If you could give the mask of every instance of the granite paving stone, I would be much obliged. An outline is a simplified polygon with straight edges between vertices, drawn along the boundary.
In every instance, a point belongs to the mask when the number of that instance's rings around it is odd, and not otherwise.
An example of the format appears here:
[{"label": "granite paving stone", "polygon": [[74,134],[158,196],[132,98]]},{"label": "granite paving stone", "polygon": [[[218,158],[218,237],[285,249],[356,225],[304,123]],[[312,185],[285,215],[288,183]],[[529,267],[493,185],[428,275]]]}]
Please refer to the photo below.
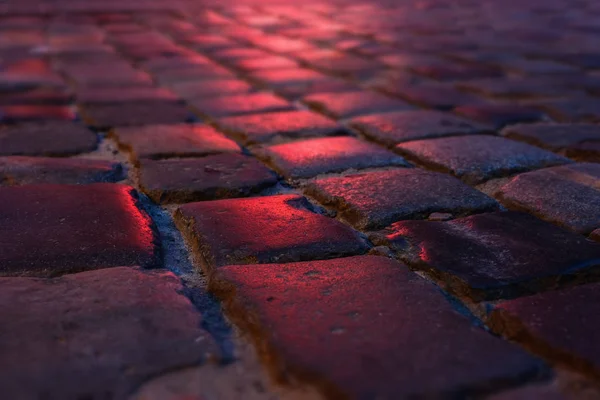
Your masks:
[{"label": "granite paving stone", "polygon": [[393,99],[377,93],[366,91],[357,91],[353,92],[329,93],[321,93],[307,96],[302,101],[316,110],[322,112],[336,119],[343,119],[361,115],[390,111],[408,110],[413,108],[413,107],[399,100]]},{"label": "granite paving stone", "polygon": [[256,193],[277,183],[276,175],[255,158],[239,154],[220,154],[199,158],[156,160],[141,160],[139,168],[139,181],[142,191],[157,203],[179,203],[203,200],[212,200],[224,198],[243,197]]},{"label": "granite paving stone", "polygon": [[452,174],[469,184],[477,184],[490,179],[509,175],[520,172],[569,163],[568,159],[544,150],[522,143],[489,135],[473,135],[413,141],[400,144],[394,148],[409,160],[418,162],[432,169]]},{"label": "granite paving stone", "polygon": [[328,138],[319,138],[289,143],[279,144],[256,149],[255,153],[282,175],[289,179],[311,178],[321,174],[380,167],[397,166],[408,166],[407,162],[401,157],[378,146],[365,142],[353,137],[332,137]]},{"label": "granite paving stone", "polygon": [[359,229],[371,230],[384,227],[400,220],[426,218],[433,213],[448,213],[452,216],[458,217],[473,213],[496,210],[499,204],[482,193],[471,188],[452,176],[413,168],[402,168],[315,179],[307,184],[305,190],[308,195],[313,197],[326,206],[336,209],[341,217]]},{"label": "granite paving stone", "polygon": [[[469,319],[455,311],[435,286],[409,271],[404,265],[383,257],[360,256],[333,260],[249,266],[239,265],[226,266],[218,270],[210,287],[223,299],[230,318],[253,337],[272,373],[282,381],[296,379],[315,385],[330,398],[380,398],[457,397],[491,388],[499,382],[517,381],[534,373],[541,367],[540,362],[522,350],[472,325]],[[365,287],[373,289],[365,296]]]},{"label": "granite paving stone", "polygon": [[301,196],[289,194],[241,199],[230,199],[191,203],[180,207],[175,214],[175,220],[198,256],[201,257],[203,267],[207,271],[230,264],[254,264],[274,262],[290,262],[317,259],[325,259],[365,253],[368,247],[359,234],[336,220],[314,212],[309,202]]},{"label": "granite paving stone", "polygon": [[288,101],[269,93],[262,92],[255,93],[221,96],[214,98],[199,98],[190,101],[191,106],[202,115],[214,118],[269,112],[292,110],[294,107]]},{"label": "granite paving stone", "polygon": [[395,223],[378,235],[372,235],[373,244],[390,246],[403,261],[445,282],[443,286],[462,296],[467,296],[477,301],[513,297],[557,286],[578,277],[597,275],[600,264],[600,244],[589,240],[582,236],[563,229],[524,213],[516,212],[497,212],[476,215],[444,222],[432,221],[403,221]]},{"label": "granite paving stone", "polygon": [[83,106],[82,111],[83,120],[91,126],[98,129],[107,129],[122,126],[140,126],[149,124],[153,125],[160,124],[173,124],[193,121],[193,115],[184,105],[175,103],[171,101],[159,100],[161,101],[135,102],[130,102],[119,104],[96,104]]}]

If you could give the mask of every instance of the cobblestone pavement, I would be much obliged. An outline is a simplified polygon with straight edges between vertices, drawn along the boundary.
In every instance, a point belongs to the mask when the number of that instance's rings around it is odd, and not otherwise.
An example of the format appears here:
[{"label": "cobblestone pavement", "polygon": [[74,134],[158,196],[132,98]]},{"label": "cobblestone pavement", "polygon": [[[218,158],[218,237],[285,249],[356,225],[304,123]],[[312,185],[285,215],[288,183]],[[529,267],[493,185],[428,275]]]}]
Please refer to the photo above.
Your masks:
[{"label": "cobblestone pavement", "polygon": [[600,39],[600,2],[591,0],[408,0],[392,2],[244,2],[11,0],[0,6],[0,398],[57,400],[374,399],[434,398],[545,399],[600,399]]}]

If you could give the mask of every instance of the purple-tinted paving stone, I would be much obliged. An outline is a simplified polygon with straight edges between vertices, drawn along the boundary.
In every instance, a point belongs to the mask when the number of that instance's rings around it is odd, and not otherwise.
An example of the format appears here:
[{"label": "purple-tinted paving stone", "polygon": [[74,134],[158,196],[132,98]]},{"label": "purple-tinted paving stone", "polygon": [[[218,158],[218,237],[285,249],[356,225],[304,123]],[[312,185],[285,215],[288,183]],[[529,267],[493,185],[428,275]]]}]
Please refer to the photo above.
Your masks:
[{"label": "purple-tinted paving stone", "polygon": [[554,151],[559,151],[573,147],[585,142],[600,141],[600,125],[592,124],[571,124],[549,123],[540,123],[538,124],[521,124],[508,127],[502,130],[501,134],[506,137],[513,139],[522,141]]},{"label": "purple-tinted paving stone", "polygon": [[286,97],[294,99],[300,99],[306,96],[321,93],[330,93],[353,92],[359,89],[355,84],[336,78],[331,78],[327,80],[309,82],[285,84],[276,87],[277,92]]},{"label": "purple-tinted paving stone", "polygon": [[190,101],[190,104],[200,113],[214,118],[277,111],[284,111],[293,109],[293,105],[287,101],[270,93],[261,92],[261,93],[244,94],[195,99]]},{"label": "purple-tinted paving stone", "polygon": [[238,197],[245,197],[276,184],[278,179],[275,174],[254,158],[238,154],[219,154],[196,159],[142,160],[139,166],[139,179],[141,189],[153,200],[158,203],[179,203],[202,200],[209,200]]},{"label": "purple-tinted paving stone", "polygon": [[293,68],[298,67],[298,63],[289,58],[278,56],[267,56],[267,57],[247,59],[240,60],[234,64],[239,68],[245,70],[255,70],[272,69]]},{"label": "purple-tinted paving stone", "polygon": [[368,249],[359,234],[336,220],[313,212],[310,203],[303,197],[296,195],[278,195],[274,196],[221,200],[192,203],[180,207],[175,214],[176,222],[203,261],[203,267],[208,271],[215,267],[233,264],[251,264],[275,262],[289,262],[338,257],[363,253]]},{"label": "purple-tinted paving stone", "polygon": [[78,103],[89,104],[108,104],[153,101],[178,102],[178,98],[170,91],[164,88],[144,87],[137,87],[125,88],[117,87],[97,88],[82,88],[76,92]]},{"label": "purple-tinted paving stone", "polygon": [[566,74],[573,74],[578,72],[577,68],[564,64],[547,60],[534,60],[521,58],[519,59],[508,60],[502,64],[501,62],[503,68],[509,71],[530,75],[538,76],[541,75]]},{"label": "purple-tinted paving stone", "polygon": [[47,276],[107,267],[139,265],[152,268],[158,263],[156,239],[150,218],[138,209],[136,193],[131,187],[117,184],[98,183],[89,185],[33,185],[0,188],[0,240],[3,244],[3,250],[0,256],[0,275],[26,275]]},{"label": "purple-tinted paving stone", "polygon": [[90,271],[53,279],[19,278],[0,278],[0,318],[7,322],[0,333],[0,350],[2,354],[2,366],[12,366],[5,370],[0,379],[0,391],[9,399],[66,399],[99,398],[125,399],[143,382],[166,371],[201,363],[218,351],[206,332],[201,327],[201,317],[187,298],[180,294],[185,288],[173,274],[164,272],[142,272],[127,266],[97,271]]},{"label": "purple-tinted paving stone", "polygon": [[554,287],[565,281],[571,281],[576,277],[585,277],[590,274],[596,274],[600,265],[600,244],[591,241],[580,235],[568,231],[524,213],[512,212],[497,212],[477,215],[445,222],[429,221],[404,221],[393,224],[380,235],[373,235],[372,240],[377,245],[386,245],[393,249],[401,259],[413,267],[424,271],[430,275],[443,281],[447,289],[459,295],[466,295],[476,301],[512,297]]},{"label": "purple-tinted paving stone", "polygon": [[337,119],[344,118],[348,118],[360,115],[377,113],[389,111],[396,111],[413,109],[413,107],[401,101],[390,98],[380,94],[368,91],[357,91],[353,92],[331,93],[325,93],[310,95],[302,100],[311,107],[332,117]]},{"label": "purple-tinted paving stone", "polygon": [[0,93],[0,106],[5,105],[67,105],[72,103],[74,99],[74,95],[64,89],[54,88],[39,88],[25,91],[9,92]]},{"label": "purple-tinted paving stone", "polygon": [[149,86],[153,83],[151,77],[145,72],[136,70],[131,67],[114,67],[109,65],[105,66],[101,66],[91,65],[92,66],[69,68],[66,72],[75,82],[79,87],[106,87],[139,86]]},{"label": "purple-tinted paving stone", "polygon": [[410,160],[417,161],[430,168],[443,172],[451,173],[470,184],[477,184],[489,179],[540,168],[569,163],[568,159],[526,144],[498,137],[487,135],[472,135],[468,136],[453,137],[414,141],[400,144],[395,149]]},{"label": "purple-tinted paving stone", "polygon": [[581,97],[577,98],[564,99],[556,100],[542,101],[531,104],[549,115],[552,118],[560,122],[600,122],[600,99],[589,97]]},{"label": "purple-tinted paving stone", "polygon": [[358,117],[351,120],[349,124],[371,139],[388,146],[393,146],[399,143],[412,140],[482,133],[487,133],[491,130],[485,125],[446,113],[432,110],[409,110],[397,112],[391,112]]},{"label": "purple-tinted paving stone", "polygon": [[315,59],[309,61],[312,67],[335,74],[348,75],[352,76],[363,71],[371,71],[380,69],[384,66],[380,62],[372,58],[368,59],[346,54],[340,53],[330,57],[326,57]]},{"label": "purple-tinted paving stone", "polygon": [[461,92],[452,87],[444,85],[426,84],[404,84],[385,88],[386,92],[399,96],[409,102],[425,107],[433,108],[441,110],[450,110],[461,105],[476,104],[482,101],[472,94]]},{"label": "purple-tinted paving stone", "polygon": [[214,64],[209,59],[199,54],[192,55],[194,56],[178,57],[163,57],[151,59],[141,63],[142,68],[151,72],[156,73],[161,71],[181,68],[185,69],[196,66],[205,66]]},{"label": "purple-tinted paving stone", "polygon": [[0,123],[9,123],[9,124],[22,122],[56,120],[71,121],[75,120],[76,115],[73,107],[64,105],[7,105],[3,106],[0,106]]},{"label": "purple-tinted paving stone", "polygon": [[231,95],[247,93],[252,91],[252,86],[242,80],[234,79],[215,79],[217,80],[197,81],[173,84],[170,87],[173,92],[186,99]]},{"label": "purple-tinted paving stone", "polygon": [[266,83],[270,86],[276,87],[284,85],[298,84],[312,82],[326,81],[331,79],[325,75],[309,69],[299,68],[290,68],[288,69],[264,70],[258,71],[254,71],[251,76],[258,80]]},{"label": "purple-tinted paving stone", "polygon": [[134,102],[130,102],[119,104],[101,104],[87,105],[83,108],[82,113],[84,119],[89,125],[99,129],[104,129],[122,126],[138,126],[152,124],[176,124],[191,121],[194,117],[184,105],[162,100],[160,101]]},{"label": "purple-tinted paving stone", "polygon": [[173,157],[195,157],[220,153],[238,153],[242,151],[235,142],[227,138],[210,126],[189,124],[175,124],[173,125],[151,125],[136,127],[126,127],[114,129],[111,133],[116,139],[120,146],[130,152],[134,159],[150,158],[155,159]]},{"label": "purple-tinted paving stone", "polygon": [[568,94],[569,89],[552,84],[551,78],[539,78],[527,77],[529,78],[509,79],[501,79],[497,78],[470,80],[456,84],[458,88],[483,95],[487,97],[518,99],[542,97],[551,97],[563,95],[567,92]]},{"label": "purple-tinted paving stone", "polygon": [[56,158],[11,156],[9,157],[0,157],[0,185],[17,185],[51,183],[56,184],[85,184],[101,182],[115,182],[124,178],[121,164],[100,160],[77,158]]},{"label": "purple-tinted paving stone", "polygon": [[464,117],[490,125],[497,129],[500,129],[507,125],[519,123],[538,122],[547,119],[544,113],[532,107],[519,105],[489,104],[483,104],[481,105],[473,105],[461,106],[454,109],[454,112]]},{"label": "purple-tinted paving stone", "polygon": [[200,65],[191,67],[165,70],[155,73],[156,80],[163,85],[167,85],[192,81],[220,79],[230,79],[235,78],[235,74],[227,69],[217,65],[212,65],[204,66]]},{"label": "purple-tinted paving stone", "polygon": [[217,122],[220,128],[246,144],[264,143],[277,140],[305,138],[317,136],[328,136],[347,133],[344,127],[325,117],[313,112],[301,110],[297,111],[275,112],[234,117],[224,118]]},{"label": "purple-tinted paving stone", "polygon": [[380,147],[352,137],[332,137],[330,138],[319,138],[296,142],[275,145],[257,149],[257,153],[282,175],[289,179],[310,178],[320,174],[387,166],[408,166],[404,159]]},{"label": "purple-tinted paving stone", "polygon": [[48,156],[67,156],[85,152],[93,151],[97,146],[98,139],[96,135],[82,125],[72,122],[49,121],[37,123],[32,122],[9,126],[0,127],[0,156],[15,155]]},{"label": "purple-tinted paving stone", "polygon": [[526,297],[501,302],[494,306],[489,322],[493,329],[505,336],[523,343],[533,351],[549,358],[596,377],[600,377],[600,350],[597,345],[597,338],[598,316],[600,312],[600,283],[591,283],[575,287],[542,293]]},{"label": "purple-tinted paving stone", "polygon": [[491,194],[509,208],[529,212],[543,219],[557,224],[580,233],[587,234],[600,227],[600,164],[584,163],[577,163],[534,171],[518,175],[497,187]]},{"label": "purple-tinted paving stone", "polygon": [[456,64],[444,63],[446,64],[432,65],[421,65],[413,66],[411,69],[418,74],[442,81],[461,80],[479,78],[502,76],[502,72],[497,69],[483,66],[476,66],[464,64]]},{"label": "purple-tinted paving stone", "polygon": [[360,256],[333,260],[248,266],[234,265],[219,269],[210,287],[222,300],[229,317],[254,340],[270,370],[280,380],[299,380],[315,385],[329,398],[381,399],[459,397],[466,393],[489,390],[499,382],[513,382],[536,373],[541,363],[517,347],[493,336],[473,325],[467,318],[455,311],[436,287],[408,270],[404,265],[383,257]]},{"label": "purple-tinted paving stone", "polygon": [[532,385],[517,387],[517,388],[501,392],[487,398],[490,400],[568,400],[574,398],[565,394],[554,384],[532,384]]},{"label": "purple-tinted paving stone", "polygon": [[450,213],[450,216],[462,216],[472,213],[494,210],[499,207],[495,201],[451,176],[414,168],[367,172],[358,174],[317,179],[306,185],[306,193],[328,207],[336,209],[341,217],[359,229],[373,229],[382,228],[398,220],[427,218],[431,213]]}]

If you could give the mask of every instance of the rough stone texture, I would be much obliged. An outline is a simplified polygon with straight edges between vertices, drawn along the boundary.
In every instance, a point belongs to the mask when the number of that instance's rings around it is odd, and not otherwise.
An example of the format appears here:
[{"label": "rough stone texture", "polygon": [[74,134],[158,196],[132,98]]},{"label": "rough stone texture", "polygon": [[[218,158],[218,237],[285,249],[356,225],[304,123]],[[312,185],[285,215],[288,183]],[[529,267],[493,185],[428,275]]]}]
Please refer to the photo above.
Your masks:
[{"label": "rough stone texture", "polygon": [[255,158],[237,154],[219,154],[196,159],[142,160],[139,167],[139,179],[141,190],[157,203],[167,203],[174,202],[178,203],[202,200],[211,200],[223,198],[244,197],[274,185],[277,181],[276,175]]},{"label": "rough stone texture", "polygon": [[156,239],[150,218],[144,212],[139,210],[137,196],[132,188],[124,185],[100,183],[82,186],[74,185],[32,185],[16,187],[0,187],[0,242],[4,245],[0,257],[0,275],[49,276],[92,269],[132,265],[151,267],[158,265]]},{"label": "rough stone texture", "polygon": [[256,93],[222,96],[214,98],[201,98],[190,101],[190,104],[199,112],[203,115],[215,118],[240,115],[278,111],[285,111],[293,109],[293,106],[285,100],[269,93]]},{"label": "rough stone texture", "polygon": [[448,175],[425,171],[414,168],[367,172],[353,175],[317,179],[309,183],[306,188],[307,194],[317,199],[320,203],[338,210],[341,217],[359,229],[371,229],[382,228],[398,220],[427,218],[431,213],[450,213],[450,216],[463,216],[468,214],[497,209],[498,205],[494,200],[466,185],[457,179]]},{"label": "rough stone texture", "polygon": [[98,129],[105,129],[122,126],[136,126],[162,124],[176,124],[191,121],[194,117],[184,105],[162,100],[160,101],[136,102],[131,102],[119,104],[95,104],[86,106],[81,110],[85,122]]},{"label": "rough stone texture", "polygon": [[114,129],[111,133],[116,139],[120,146],[130,152],[134,159],[148,158],[153,159],[172,157],[194,157],[220,153],[237,153],[241,152],[240,146],[209,126],[197,124],[175,124],[171,125],[149,125],[138,127],[125,127]]},{"label": "rough stone texture", "polygon": [[444,286],[458,294],[469,296],[476,301],[510,297],[556,286],[575,277],[584,277],[590,274],[596,274],[600,265],[600,245],[581,236],[537,219],[527,214],[515,212],[497,212],[477,215],[446,222],[420,221],[403,221],[394,224],[381,235],[373,236],[374,244],[390,246],[403,261],[445,282]]},{"label": "rough stone texture", "polygon": [[234,79],[217,79],[209,81],[189,82],[180,83],[171,85],[171,90],[179,95],[183,98],[188,99],[229,95],[236,95],[250,92],[252,90],[252,86],[242,80]]},{"label": "rough stone texture", "polygon": [[276,170],[285,177],[290,179],[309,178],[326,173],[340,172],[346,170],[357,170],[374,167],[397,166],[408,166],[403,158],[375,145],[361,141],[352,137],[334,137],[332,138],[320,138],[290,143],[280,144],[266,147],[257,150],[257,154],[268,162]]},{"label": "rough stone texture", "polygon": [[8,157],[0,157],[0,185],[18,185],[51,183],[56,184],[85,184],[103,182],[115,182],[124,178],[123,170],[120,164],[101,160],[78,158],[53,158],[37,157],[12,156]]},{"label": "rough stone texture", "polygon": [[101,88],[95,87],[93,88],[83,88],[77,91],[77,101],[83,104],[116,104],[137,102],[160,101],[171,102],[175,103],[179,101],[177,97],[170,91],[164,88],[140,87],[128,88],[126,91],[119,87],[113,88],[114,87]]},{"label": "rough stone texture", "polygon": [[413,107],[399,100],[396,100],[377,93],[366,91],[355,91],[353,92],[331,93],[325,93],[310,95],[304,98],[303,101],[313,108],[330,116],[335,119],[348,118],[360,115],[377,113],[389,111],[409,110]]},{"label": "rough stone texture", "polygon": [[366,136],[378,142],[388,146],[393,146],[399,143],[413,140],[483,133],[491,133],[491,129],[484,125],[440,111],[424,110],[391,112],[354,118],[350,121],[350,125],[358,130]]},{"label": "rough stone texture", "polygon": [[[540,364],[528,354],[474,326],[466,317],[456,312],[436,287],[410,272],[405,266],[383,257],[361,256],[334,260],[252,266],[229,266],[219,269],[211,286],[222,298],[229,316],[244,330],[251,334],[273,373],[282,380],[295,378],[315,384],[331,398],[384,399],[427,397],[461,397],[467,393],[489,390],[501,382],[512,382],[535,373]],[[365,296],[365,287],[373,289]]]},{"label": "rough stone texture", "polygon": [[494,306],[490,319],[490,323],[494,330],[510,338],[524,343],[530,348],[546,357],[568,365],[596,377],[600,377],[600,352],[598,348],[596,331],[599,323],[598,316],[600,312],[600,284],[593,283],[577,287],[543,293],[517,299],[501,302]]},{"label": "rough stone texture", "polygon": [[518,105],[492,104],[483,104],[479,105],[473,105],[461,106],[454,109],[454,112],[461,116],[493,126],[496,129],[500,129],[507,125],[519,123],[529,123],[542,121],[548,118],[544,114],[544,113],[532,107]]},{"label": "rough stone texture", "polygon": [[328,136],[347,133],[344,127],[329,119],[318,114],[308,111],[300,110],[298,111],[286,111],[225,118],[218,121],[219,127],[247,145],[277,141],[288,139],[296,139],[313,137],[318,136]]},{"label": "rough stone texture", "polygon": [[584,142],[569,147],[564,150],[564,154],[568,157],[578,161],[600,162],[600,142]]},{"label": "rough stone texture", "polygon": [[200,363],[217,350],[207,333],[200,328],[201,318],[189,300],[179,293],[183,288],[178,279],[170,273],[145,273],[128,267],[86,272],[53,279],[19,278],[0,278],[0,319],[6,322],[0,332],[0,346],[2,373],[0,380],[0,390],[7,399],[126,399],[130,392],[150,377],[172,369]]},{"label": "rough stone texture", "polygon": [[546,220],[583,234],[589,234],[592,230],[600,228],[600,164],[580,163],[554,167],[521,174],[511,179],[494,190],[493,195],[509,208],[526,211]]},{"label": "rough stone texture", "polygon": [[181,206],[175,214],[176,222],[203,261],[203,267],[209,272],[215,267],[233,264],[250,264],[276,262],[288,262],[339,257],[367,252],[367,246],[356,232],[335,220],[313,212],[310,203],[303,197],[296,195],[279,195],[244,199],[232,199],[193,203]]},{"label": "rough stone texture", "polygon": [[452,87],[441,84],[406,84],[393,87],[386,86],[384,90],[400,97],[411,103],[413,103],[423,107],[432,108],[445,111],[450,110],[458,106],[476,103],[479,101],[476,97],[468,93],[461,92]]},{"label": "rough stone texture", "polygon": [[476,184],[492,178],[505,176],[519,172],[568,163],[568,159],[535,147],[503,138],[485,135],[473,135],[469,136],[442,138],[427,140],[422,140],[399,144],[396,149],[409,160],[417,161],[427,167],[443,172],[451,173],[470,184]]},{"label": "rough stone texture", "polygon": [[82,125],[72,122],[50,122],[26,123],[13,126],[6,126],[0,127],[0,156],[15,155],[48,156],[66,156],[94,150],[96,148],[98,140],[96,135]]},{"label": "rough stone texture", "polygon": [[76,119],[76,115],[74,110],[71,106],[59,105],[15,105],[12,104],[4,106],[0,106],[0,123],[7,124],[12,124],[25,122],[46,121],[72,121]]}]

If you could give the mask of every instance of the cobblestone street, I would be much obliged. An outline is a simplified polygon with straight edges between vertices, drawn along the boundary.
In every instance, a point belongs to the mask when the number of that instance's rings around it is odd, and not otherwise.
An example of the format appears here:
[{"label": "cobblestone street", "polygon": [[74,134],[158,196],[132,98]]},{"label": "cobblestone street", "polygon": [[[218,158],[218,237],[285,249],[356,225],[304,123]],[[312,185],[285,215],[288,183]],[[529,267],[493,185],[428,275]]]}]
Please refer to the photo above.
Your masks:
[{"label": "cobblestone street", "polygon": [[60,0],[6,0],[0,8],[0,400],[186,400],[439,399],[542,400],[600,399],[600,2],[591,0],[455,0],[342,1]]}]

